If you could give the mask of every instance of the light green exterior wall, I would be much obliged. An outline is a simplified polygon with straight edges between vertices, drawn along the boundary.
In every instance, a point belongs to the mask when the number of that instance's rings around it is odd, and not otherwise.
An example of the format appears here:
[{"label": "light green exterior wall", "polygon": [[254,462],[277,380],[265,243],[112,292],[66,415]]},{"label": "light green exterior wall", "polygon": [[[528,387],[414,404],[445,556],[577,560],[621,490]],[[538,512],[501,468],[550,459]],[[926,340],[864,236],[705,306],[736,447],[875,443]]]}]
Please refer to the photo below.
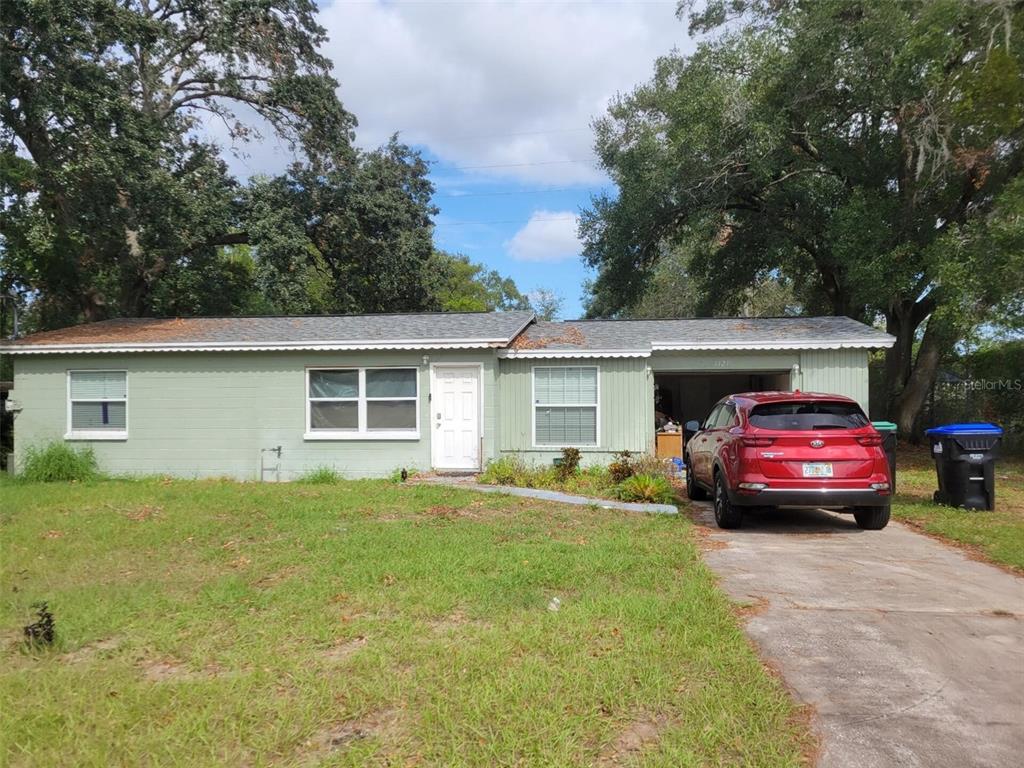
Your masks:
[{"label": "light green exterior wall", "polygon": [[668,373],[673,372],[684,373],[775,372],[787,371],[800,360],[800,353],[784,351],[766,352],[732,351],[728,352],[659,352],[652,355],[648,363],[656,373]]},{"label": "light green exterior wall", "polygon": [[848,349],[846,350],[805,350],[800,353],[800,382],[795,386],[805,391],[841,394],[855,399],[864,409],[865,413],[869,413],[868,350],[860,349]]},{"label": "light green exterior wall", "polygon": [[675,373],[792,372],[794,365],[799,364],[800,373],[790,379],[790,386],[808,391],[820,391],[844,395],[855,399],[867,410],[867,350],[798,351],[656,352],[648,358],[502,359],[499,365],[499,411],[500,453],[516,453],[532,463],[548,463],[560,453],[556,450],[535,448],[532,443],[532,368],[536,366],[596,365],[600,368],[599,425],[599,445],[594,448],[581,448],[585,463],[606,463],[615,451],[648,452],[653,450],[655,434],[653,398],[655,373]]},{"label": "light green exterior wall", "polygon": [[539,366],[599,366],[599,416],[598,421],[599,443],[597,447],[580,447],[585,463],[603,463],[610,459],[613,452],[624,450],[642,452],[650,450],[654,436],[653,381],[644,358],[571,359],[504,359],[500,361],[499,394],[500,398],[499,413],[500,449],[502,453],[517,453],[531,463],[549,463],[561,451],[533,446],[532,368]]},{"label": "light green exterior wall", "polygon": [[[12,397],[22,408],[15,421],[15,465],[20,467],[26,446],[64,438],[67,425],[67,370],[115,369],[128,371],[128,440],[119,441],[81,441],[93,446],[102,469],[113,474],[169,474],[190,477],[259,478],[260,449],[282,445],[281,480],[291,479],[319,466],[331,466],[350,476],[383,476],[400,467],[427,471],[431,467],[430,372],[421,352],[158,353],[18,356],[15,360],[15,386]],[[560,451],[533,447],[532,368],[547,365],[595,365],[599,367],[599,446],[581,449],[586,463],[606,463],[615,451],[648,452],[654,446],[654,373],[693,372],[788,371],[798,362],[801,372],[790,384],[806,391],[821,391],[847,395],[868,407],[867,350],[793,351],[789,352],[657,353],[648,358],[498,359],[494,351],[429,351],[429,363],[480,363],[483,367],[483,457],[485,462],[501,454],[518,454],[531,463],[549,463]],[[410,441],[382,440],[305,440],[305,368],[320,366],[398,366],[418,367],[420,374],[420,440]],[[269,467],[278,463],[274,454],[265,454]]]},{"label": "light green exterior wall", "polygon": [[[188,477],[228,477],[258,479],[261,449],[282,445],[281,480],[291,479],[319,466],[330,466],[350,476],[381,476],[401,467],[426,471],[431,465],[429,395],[430,374],[421,352],[364,352],[326,353],[285,352],[281,353],[158,353],[16,356],[14,398],[22,408],[15,421],[15,465],[20,467],[26,446],[64,438],[67,425],[67,370],[126,369],[128,385],[128,439],[119,441],[80,441],[93,447],[102,470],[112,474],[169,474]],[[305,368],[319,366],[403,366],[419,368],[420,439],[415,441],[363,440],[305,440]],[[429,351],[429,363],[483,363],[483,454],[485,462],[497,454],[497,362],[494,351]],[[265,454],[268,466],[278,464],[275,454]]]}]

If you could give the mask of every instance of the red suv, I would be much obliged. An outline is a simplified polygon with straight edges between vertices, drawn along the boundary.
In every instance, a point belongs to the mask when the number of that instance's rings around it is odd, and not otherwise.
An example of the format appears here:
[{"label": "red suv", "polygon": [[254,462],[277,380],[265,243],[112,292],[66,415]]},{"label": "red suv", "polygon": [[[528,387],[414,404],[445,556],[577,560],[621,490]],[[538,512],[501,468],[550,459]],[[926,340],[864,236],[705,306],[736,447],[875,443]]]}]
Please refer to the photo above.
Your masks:
[{"label": "red suv", "polygon": [[703,499],[712,493],[716,523],[724,529],[741,526],[744,508],[787,506],[851,510],[860,528],[875,530],[884,528],[890,519],[891,481],[888,462],[882,446],[882,439],[855,400],[838,395],[794,392],[761,392],[730,395],[717,403],[702,426],[695,421],[687,423],[685,431],[694,433],[685,446],[687,492],[691,499]]}]

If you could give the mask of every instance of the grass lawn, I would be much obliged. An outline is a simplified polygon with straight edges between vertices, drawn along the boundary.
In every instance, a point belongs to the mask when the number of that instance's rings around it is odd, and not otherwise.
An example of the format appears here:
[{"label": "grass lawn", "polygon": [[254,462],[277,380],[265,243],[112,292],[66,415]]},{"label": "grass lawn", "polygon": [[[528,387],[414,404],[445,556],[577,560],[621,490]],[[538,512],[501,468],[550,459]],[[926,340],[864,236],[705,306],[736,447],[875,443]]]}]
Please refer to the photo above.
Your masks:
[{"label": "grass lawn", "polygon": [[902,520],[927,533],[938,536],[965,547],[982,557],[1024,573],[1024,459],[1017,457],[1001,457],[996,468],[996,509],[992,511],[968,511],[937,505],[932,502],[932,493],[937,487],[935,466],[928,449],[901,446],[898,450],[897,495],[892,509],[895,518]]},{"label": "grass lawn", "polygon": [[[40,485],[0,484],[2,534],[0,725],[4,765],[331,765],[508,765],[783,766],[800,764],[808,747],[807,732],[792,701],[756,657],[695,549],[688,520],[551,505],[435,487],[352,482],[329,486],[145,480]],[[57,648],[28,653],[18,640],[37,600],[48,600],[57,620]]]}]

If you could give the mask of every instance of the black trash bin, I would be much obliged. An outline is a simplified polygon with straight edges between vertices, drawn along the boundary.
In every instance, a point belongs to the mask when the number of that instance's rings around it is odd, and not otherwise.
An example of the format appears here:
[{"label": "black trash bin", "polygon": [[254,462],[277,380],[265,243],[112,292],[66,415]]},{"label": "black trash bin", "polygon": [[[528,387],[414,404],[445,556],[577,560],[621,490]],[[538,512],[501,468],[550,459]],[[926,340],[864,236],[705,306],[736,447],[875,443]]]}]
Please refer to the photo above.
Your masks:
[{"label": "black trash bin", "polygon": [[895,494],[896,486],[896,458],[897,436],[897,424],[886,421],[873,421],[872,426],[882,435],[883,447],[887,457],[890,473],[890,482],[891,484],[890,493]]},{"label": "black trash bin", "polygon": [[1003,430],[997,426],[985,423],[949,424],[927,430],[931,443],[932,455],[936,463],[939,489],[934,493],[934,499],[937,503],[977,510],[993,510],[995,505],[995,488],[994,477],[995,463]]}]

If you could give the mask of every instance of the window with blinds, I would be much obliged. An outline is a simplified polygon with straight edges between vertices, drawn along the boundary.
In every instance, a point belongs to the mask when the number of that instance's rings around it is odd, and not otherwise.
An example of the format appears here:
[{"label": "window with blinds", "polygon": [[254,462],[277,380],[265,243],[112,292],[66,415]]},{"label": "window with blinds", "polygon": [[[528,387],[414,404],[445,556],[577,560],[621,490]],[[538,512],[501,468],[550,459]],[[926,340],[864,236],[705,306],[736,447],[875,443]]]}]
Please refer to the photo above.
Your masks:
[{"label": "window with blinds", "polygon": [[597,446],[598,370],[597,366],[562,366],[558,367],[537,367],[533,369],[534,415],[534,444],[538,446],[566,447],[571,446]]},{"label": "window with blinds", "polygon": [[307,437],[357,438],[361,436],[400,437],[418,437],[418,370],[414,368],[354,368],[350,369],[308,369],[308,404]]},{"label": "window with blinds", "polygon": [[122,437],[127,436],[127,371],[68,371],[68,379],[68,436],[98,439]]}]

